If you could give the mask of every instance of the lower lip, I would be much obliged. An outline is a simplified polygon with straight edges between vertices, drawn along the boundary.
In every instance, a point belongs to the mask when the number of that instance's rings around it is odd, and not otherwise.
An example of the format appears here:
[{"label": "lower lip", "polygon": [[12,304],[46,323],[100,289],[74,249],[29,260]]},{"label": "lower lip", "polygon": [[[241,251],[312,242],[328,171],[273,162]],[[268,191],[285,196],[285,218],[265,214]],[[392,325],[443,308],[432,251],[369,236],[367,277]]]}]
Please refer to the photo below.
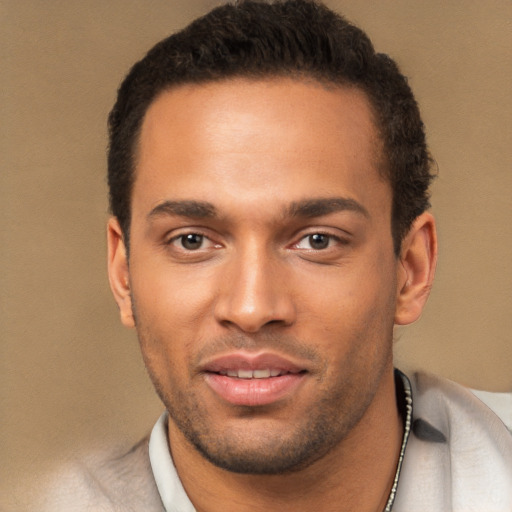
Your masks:
[{"label": "lower lip", "polygon": [[206,373],[205,378],[207,383],[214,392],[224,400],[234,405],[245,406],[256,406],[267,405],[276,402],[285,398],[295,391],[304,378],[304,373],[282,375],[282,376],[258,379],[247,379],[235,378],[213,373]]}]

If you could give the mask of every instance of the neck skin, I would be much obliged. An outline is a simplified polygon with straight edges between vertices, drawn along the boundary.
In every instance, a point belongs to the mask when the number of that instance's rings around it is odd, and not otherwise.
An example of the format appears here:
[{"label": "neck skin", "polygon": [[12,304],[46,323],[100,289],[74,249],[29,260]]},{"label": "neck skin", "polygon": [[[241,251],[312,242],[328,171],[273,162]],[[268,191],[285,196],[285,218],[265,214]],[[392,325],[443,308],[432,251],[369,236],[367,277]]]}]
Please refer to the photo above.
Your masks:
[{"label": "neck skin", "polygon": [[291,474],[266,476],[258,475],[244,475],[228,472],[213,465],[202,457],[188,442],[170,419],[169,424],[169,434],[173,460],[182,483],[197,512],[222,512],[235,509],[240,512],[278,511],[282,512],[321,511],[336,511],[381,512],[386,505],[396,471],[403,433],[403,424],[397,408],[393,372],[388,372],[374,400],[360,421],[352,430],[347,437],[325,456],[304,469]]}]

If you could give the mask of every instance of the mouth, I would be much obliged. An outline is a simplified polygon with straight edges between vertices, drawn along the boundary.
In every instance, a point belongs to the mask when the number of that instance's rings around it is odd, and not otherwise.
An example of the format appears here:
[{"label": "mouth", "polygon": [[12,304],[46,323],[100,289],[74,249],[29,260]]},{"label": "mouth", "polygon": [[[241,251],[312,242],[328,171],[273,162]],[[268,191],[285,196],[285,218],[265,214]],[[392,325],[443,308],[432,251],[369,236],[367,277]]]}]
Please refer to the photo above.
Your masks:
[{"label": "mouth", "polygon": [[256,355],[239,353],[220,357],[206,364],[202,371],[207,384],[217,397],[223,401],[233,405],[253,407],[270,404],[284,400],[296,392],[308,373],[306,369],[283,357],[271,354],[262,354]]},{"label": "mouth", "polygon": [[267,368],[265,369],[252,370],[248,369],[237,369],[223,370],[218,372],[218,374],[234,378],[243,379],[265,379],[277,377],[280,377],[287,374],[300,373],[302,372],[291,372],[284,370]]}]

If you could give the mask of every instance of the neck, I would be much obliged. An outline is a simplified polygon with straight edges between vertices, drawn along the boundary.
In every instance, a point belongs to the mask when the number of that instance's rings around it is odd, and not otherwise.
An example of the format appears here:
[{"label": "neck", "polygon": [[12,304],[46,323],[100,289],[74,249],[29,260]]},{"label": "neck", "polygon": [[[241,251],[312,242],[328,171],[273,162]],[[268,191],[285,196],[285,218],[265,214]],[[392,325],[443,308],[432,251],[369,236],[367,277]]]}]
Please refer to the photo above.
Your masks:
[{"label": "neck", "polygon": [[218,512],[235,509],[241,512],[269,511],[298,512],[314,510],[340,512],[357,510],[361,512],[380,512],[384,509],[394,480],[403,434],[403,426],[396,404],[394,381],[392,373],[384,379],[377,395],[359,422],[352,430],[347,437],[325,456],[303,469],[292,473],[276,475],[246,475],[229,472],[212,465],[196,451],[170,421],[169,428],[173,459],[184,488],[198,512]]}]

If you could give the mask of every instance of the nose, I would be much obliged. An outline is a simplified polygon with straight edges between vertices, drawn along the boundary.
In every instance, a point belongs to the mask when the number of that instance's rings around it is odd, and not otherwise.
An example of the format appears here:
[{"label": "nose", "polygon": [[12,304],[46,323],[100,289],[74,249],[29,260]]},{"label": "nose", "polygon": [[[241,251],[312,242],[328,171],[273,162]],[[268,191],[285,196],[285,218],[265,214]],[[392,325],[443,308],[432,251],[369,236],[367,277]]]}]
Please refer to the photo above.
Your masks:
[{"label": "nose", "polygon": [[282,262],[263,251],[252,250],[233,257],[222,274],[219,292],[215,305],[215,316],[217,321],[225,326],[234,326],[247,333],[256,333],[266,326],[274,325],[289,326],[295,321],[295,308],[290,285],[286,278],[286,273]]}]

